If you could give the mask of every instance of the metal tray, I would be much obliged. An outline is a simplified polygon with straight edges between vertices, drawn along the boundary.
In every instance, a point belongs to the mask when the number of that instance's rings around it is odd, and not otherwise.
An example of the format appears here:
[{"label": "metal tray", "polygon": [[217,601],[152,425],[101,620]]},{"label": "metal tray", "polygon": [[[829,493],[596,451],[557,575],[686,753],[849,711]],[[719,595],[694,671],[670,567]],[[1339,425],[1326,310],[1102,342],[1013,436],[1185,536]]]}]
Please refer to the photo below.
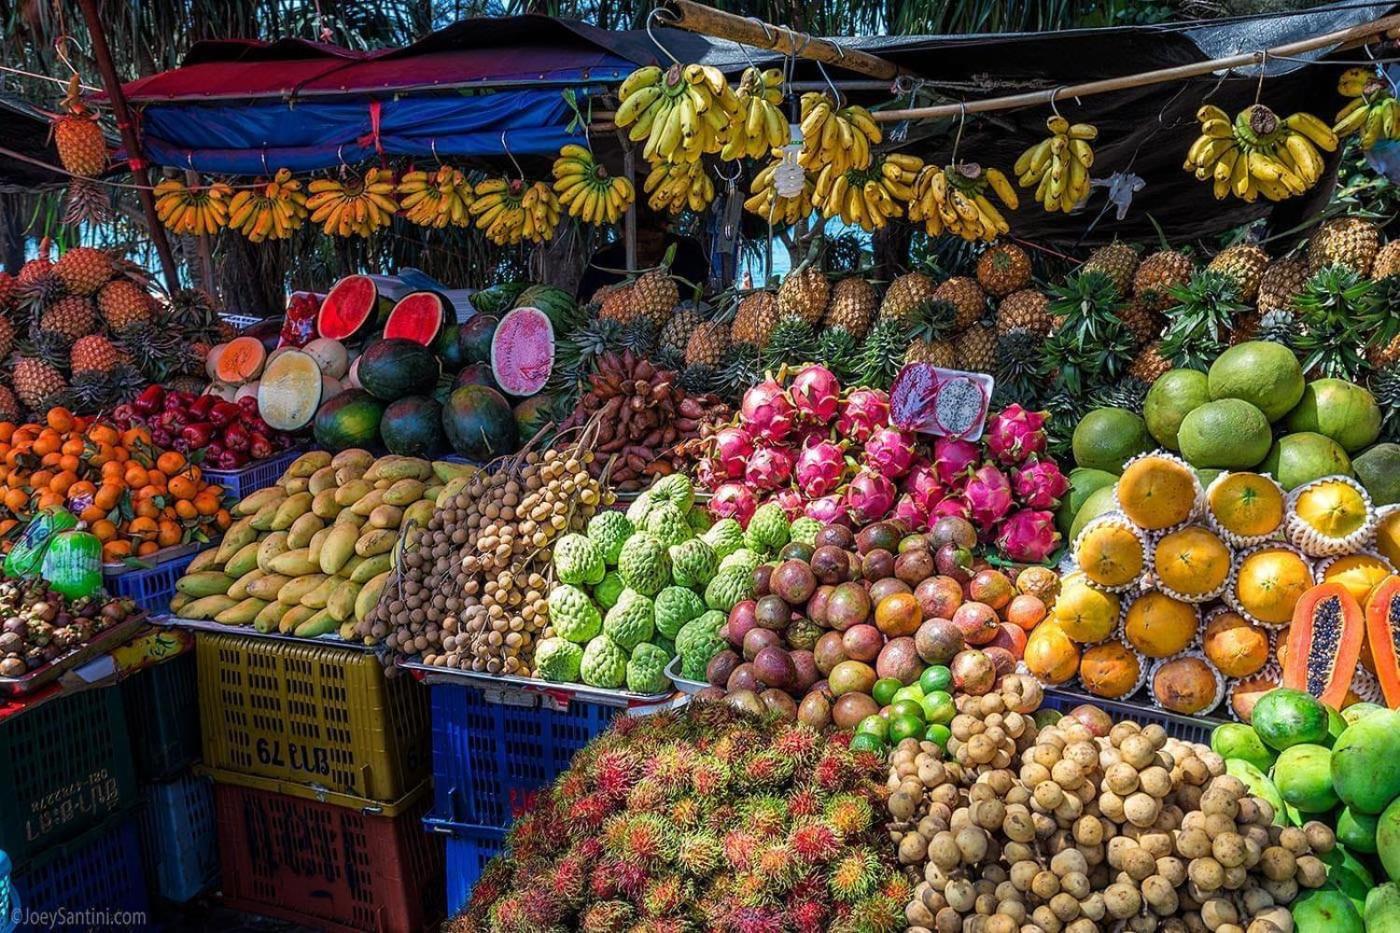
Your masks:
[{"label": "metal tray", "polygon": [[549,697],[566,703],[574,699],[604,705],[629,708],[664,705],[677,698],[674,691],[648,695],[633,693],[623,690],[612,690],[574,683],[557,683],[513,675],[497,675],[425,664],[415,659],[397,661],[399,667],[413,672],[425,683],[456,683],[496,690]]},{"label": "metal tray", "polygon": [[72,650],[67,654],[18,677],[0,677],[0,693],[12,696],[25,696],[55,681],[65,673],[81,665],[87,661],[123,644],[141,628],[150,621],[144,612],[138,611],[121,623],[100,633],[89,642]]},{"label": "metal tray", "polygon": [[706,682],[699,682],[682,678],[680,674],[682,661],[678,655],[668,663],[664,672],[672,681],[678,690],[687,695],[693,695],[711,686]]},{"label": "metal tray", "polygon": [[359,643],[345,641],[335,634],[328,634],[309,638],[280,633],[261,633],[251,626],[227,625],[211,620],[186,619],[169,614],[161,614],[150,618],[151,623],[158,626],[244,637],[261,640],[280,641],[303,645],[325,645],[368,654],[384,654],[388,650],[384,645],[369,646]]}]

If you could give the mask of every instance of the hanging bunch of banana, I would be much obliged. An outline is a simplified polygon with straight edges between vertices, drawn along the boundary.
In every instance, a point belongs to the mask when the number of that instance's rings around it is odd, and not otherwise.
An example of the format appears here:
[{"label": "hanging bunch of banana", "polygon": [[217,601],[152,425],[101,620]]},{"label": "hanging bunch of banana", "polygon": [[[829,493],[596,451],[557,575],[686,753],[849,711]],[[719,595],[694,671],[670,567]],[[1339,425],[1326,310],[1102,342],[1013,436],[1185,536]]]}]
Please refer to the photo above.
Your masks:
[{"label": "hanging bunch of banana", "polygon": [[1090,189],[1089,169],[1093,165],[1094,153],[1090,144],[1098,135],[1097,127],[1086,123],[1072,124],[1056,113],[1046,120],[1046,125],[1051,135],[1023,153],[1013,167],[1022,188],[1035,188],[1035,198],[1047,212],[1070,212],[1087,197]]},{"label": "hanging bunch of banana", "polygon": [[393,197],[396,185],[392,171],[381,168],[369,168],[362,177],[345,180],[337,177],[312,180],[308,186],[310,193],[306,203],[312,222],[320,224],[327,235],[344,237],[353,236],[366,237],[379,228],[389,225],[399,206]]},{"label": "hanging bunch of banana", "polygon": [[1303,193],[1315,185],[1325,168],[1319,149],[1331,152],[1337,148],[1337,137],[1329,127],[1312,114],[1300,112],[1281,119],[1266,106],[1256,104],[1241,111],[1232,122],[1226,112],[1212,105],[1201,106],[1196,115],[1201,125],[1201,134],[1190,147],[1184,167],[1201,180],[1212,180],[1214,196],[1220,200],[1230,193],[1251,204],[1261,195],[1272,201],[1280,201]]},{"label": "hanging bunch of banana", "polygon": [[418,170],[407,172],[400,178],[397,190],[400,206],[406,219],[419,226],[440,229],[449,226],[466,226],[469,222],[469,208],[475,196],[472,184],[460,170],[444,164],[433,172]]},{"label": "hanging bunch of banana", "polygon": [[659,163],[653,167],[644,181],[644,190],[648,195],[648,205],[653,210],[676,214],[687,208],[698,213],[704,211],[715,198],[716,192],[713,182],[706,172],[703,162]]},{"label": "hanging bunch of banana", "polygon": [[805,176],[801,194],[791,197],[780,196],[775,187],[775,173],[782,164],[782,156],[776,156],[766,167],[756,174],[750,186],[750,197],[745,200],[744,207],[749,212],[774,225],[792,225],[809,216],[814,208],[815,185],[811,173]]},{"label": "hanging bunch of banana", "polygon": [[621,103],[613,121],[620,127],[631,127],[629,138],[635,142],[646,139],[643,154],[648,161],[690,162],[698,160],[703,154],[719,152],[727,141],[732,127],[740,112],[740,102],[719,70],[711,66],[674,64],[664,71],[659,66],[643,66],[624,79],[618,93]]},{"label": "hanging bunch of banana", "polygon": [[813,202],[824,218],[840,217],[844,223],[858,225],[869,233],[884,227],[889,219],[904,216],[904,207],[913,197],[912,185],[923,166],[922,160],[915,156],[902,153],[875,155],[869,167],[862,169],[853,168],[838,174],[829,165],[819,173],[814,186]]},{"label": "hanging bunch of banana", "polygon": [[529,182],[519,179],[490,178],[477,183],[474,190],[475,198],[469,208],[478,229],[482,230],[488,240],[497,245],[515,245],[525,241],[537,243],[546,242],[552,239],[561,215],[561,204],[547,183],[541,181]]},{"label": "hanging bunch of banana", "polygon": [[213,234],[226,225],[229,215],[229,203],[234,191],[225,182],[213,182],[208,185],[188,187],[182,180],[170,178],[159,182],[154,189],[158,217],[165,226],[180,235]]},{"label": "hanging bunch of banana", "polygon": [[1379,141],[1400,138],[1400,106],[1388,81],[1372,68],[1348,68],[1339,78],[1338,93],[1353,99],[1338,113],[1333,133],[1339,137],[1359,132],[1362,149],[1369,150]]},{"label": "hanging bunch of banana", "polygon": [[801,123],[803,146],[799,159],[800,164],[810,172],[815,173],[832,164],[839,174],[851,169],[866,169],[872,160],[870,146],[882,142],[882,132],[865,108],[853,105],[837,108],[829,96],[820,92],[808,92],[801,97]]},{"label": "hanging bunch of banana", "polygon": [[228,226],[240,232],[253,243],[287,238],[302,225],[309,212],[306,206],[307,196],[302,190],[302,183],[295,179],[287,168],[278,169],[271,180],[257,187],[240,189],[230,198]]},{"label": "hanging bunch of banana", "polygon": [[574,217],[591,224],[616,224],[635,199],[635,190],[630,180],[624,177],[609,175],[605,166],[596,161],[592,152],[585,147],[570,143],[564,145],[552,167],[554,181],[553,188],[560,204]]},{"label": "hanging bunch of banana", "polygon": [[1014,189],[1004,174],[995,168],[984,168],[977,163],[962,162],[943,168],[929,165],[923,168],[915,179],[909,211],[910,221],[923,222],[928,235],[935,236],[948,232],[969,241],[989,241],[1009,232],[1009,224],[987,194],[989,190],[1009,209],[1018,209],[1019,201]]},{"label": "hanging bunch of banana", "polygon": [[741,76],[736,91],[739,107],[736,123],[720,153],[722,159],[763,158],[771,150],[788,142],[788,123],[780,108],[783,102],[783,72],[777,68],[761,71],[755,67],[748,67]]}]

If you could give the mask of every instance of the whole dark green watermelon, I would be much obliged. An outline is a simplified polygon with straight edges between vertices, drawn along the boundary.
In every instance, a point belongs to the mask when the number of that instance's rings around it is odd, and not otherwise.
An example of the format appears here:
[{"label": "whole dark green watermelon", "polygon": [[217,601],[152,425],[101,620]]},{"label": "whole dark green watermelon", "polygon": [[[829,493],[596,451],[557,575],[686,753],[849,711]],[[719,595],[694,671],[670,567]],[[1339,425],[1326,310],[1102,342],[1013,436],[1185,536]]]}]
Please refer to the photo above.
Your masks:
[{"label": "whole dark green watermelon", "polygon": [[380,424],[386,405],[362,389],[346,389],[322,404],[315,416],[313,430],[314,438],[318,446],[331,451],[338,451],[358,447],[374,446],[380,437]]},{"label": "whole dark green watermelon", "polygon": [[433,350],[438,356],[444,370],[450,372],[455,371],[463,365],[463,358],[458,336],[460,325],[452,323],[444,326],[433,346]]},{"label": "whole dark green watermelon", "polygon": [[500,392],[500,388],[496,382],[489,363],[473,363],[463,367],[457,375],[454,381],[453,388],[459,388],[466,385],[482,385]]},{"label": "whole dark green watermelon", "polygon": [[519,435],[522,440],[530,440],[555,418],[554,406],[556,399],[545,393],[541,393],[517,403],[513,410],[517,424]]},{"label": "whole dark green watermelon", "polygon": [[513,308],[528,307],[538,308],[548,317],[556,333],[566,333],[571,330],[577,313],[577,306],[573,297],[567,292],[557,287],[545,285],[534,285],[521,292],[512,305]]},{"label": "whole dark green watermelon", "polygon": [[392,402],[385,409],[380,422],[380,435],[384,445],[390,453],[405,456],[429,458],[439,456],[447,450],[447,443],[442,422],[442,405],[430,398],[419,396],[410,396]]},{"label": "whole dark green watermelon", "polygon": [[499,317],[487,314],[480,314],[473,317],[458,327],[457,336],[460,357],[462,364],[489,363],[491,346],[496,328],[499,323]]},{"label": "whole dark green watermelon", "polygon": [[470,459],[482,462],[513,452],[519,447],[519,436],[515,417],[510,406],[500,392],[484,386],[468,385],[455,390],[442,408],[442,423],[448,440],[455,452]]},{"label": "whole dark green watermelon", "polygon": [[361,386],[373,396],[386,402],[412,395],[425,395],[431,393],[438,380],[440,365],[436,356],[432,350],[411,340],[394,338],[376,341],[368,346],[359,359],[357,373]]},{"label": "whole dark green watermelon", "polygon": [[473,293],[470,298],[473,307],[480,315],[499,315],[512,307],[515,300],[529,285],[525,282],[510,282],[494,285]]}]

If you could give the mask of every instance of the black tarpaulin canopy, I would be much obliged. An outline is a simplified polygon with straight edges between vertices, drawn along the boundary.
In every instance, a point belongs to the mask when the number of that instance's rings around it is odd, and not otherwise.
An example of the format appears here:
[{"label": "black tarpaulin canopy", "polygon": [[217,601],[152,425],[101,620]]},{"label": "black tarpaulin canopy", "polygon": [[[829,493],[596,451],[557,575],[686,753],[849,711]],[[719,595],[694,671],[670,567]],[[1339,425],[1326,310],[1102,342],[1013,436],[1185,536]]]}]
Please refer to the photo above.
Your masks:
[{"label": "black tarpaulin canopy", "polygon": [[[22,100],[5,94],[0,94],[0,146],[18,154],[51,166],[59,165],[57,153],[50,137],[50,124],[45,114]],[[11,192],[65,184],[69,179],[65,174],[16,158],[0,157],[0,191]]]}]

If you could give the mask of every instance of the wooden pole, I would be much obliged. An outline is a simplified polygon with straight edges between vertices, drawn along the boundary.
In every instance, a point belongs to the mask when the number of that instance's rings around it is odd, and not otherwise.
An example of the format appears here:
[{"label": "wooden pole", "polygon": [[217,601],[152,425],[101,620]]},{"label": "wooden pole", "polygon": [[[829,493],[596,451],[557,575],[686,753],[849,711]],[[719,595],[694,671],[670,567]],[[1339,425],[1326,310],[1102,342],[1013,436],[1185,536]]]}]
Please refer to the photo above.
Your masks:
[{"label": "wooden pole", "polygon": [[661,7],[672,15],[663,20],[667,25],[693,32],[730,40],[754,47],[813,60],[877,78],[892,81],[902,70],[890,61],[860,50],[843,48],[828,40],[797,32],[787,27],[778,26],[720,11],[691,0],[663,0]]},{"label": "wooden pole", "polygon": [[168,290],[173,292],[179,287],[178,270],[168,239],[158,217],[148,171],[132,115],[123,92],[122,84],[116,71],[95,0],[79,0],[79,4],[91,38],[94,56],[102,76],[128,157],[128,164],[138,188],[138,194],[147,220],[148,232],[159,256]]},{"label": "wooden pole", "polygon": [[[211,235],[201,229],[197,236],[197,250],[200,262],[200,275],[204,289],[212,296],[218,294],[212,251]],[[197,172],[186,169],[185,174],[186,185],[193,188],[201,183]]]}]

